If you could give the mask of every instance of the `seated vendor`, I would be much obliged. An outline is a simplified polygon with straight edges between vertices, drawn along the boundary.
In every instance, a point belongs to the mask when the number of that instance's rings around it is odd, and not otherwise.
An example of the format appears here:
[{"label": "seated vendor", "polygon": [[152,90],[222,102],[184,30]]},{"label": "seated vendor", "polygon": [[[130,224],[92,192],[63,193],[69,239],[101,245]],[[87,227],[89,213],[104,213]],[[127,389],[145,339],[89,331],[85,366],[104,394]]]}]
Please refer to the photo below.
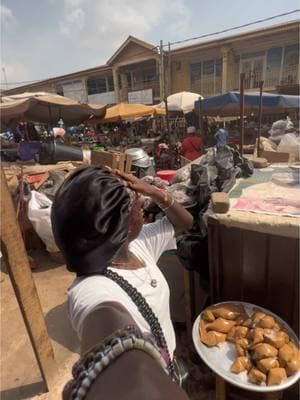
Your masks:
[{"label": "seated vendor", "polygon": [[162,143],[158,145],[156,154],[155,159],[155,170],[157,171],[164,170],[168,170],[172,169],[172,161],[171,157],[169,153],[169,148],[167,144],[163,143]]},{"label": "seated vendor", "polygon": [[202,137],[196,134],[196,128],[192,126],[191,126],[187,128],[187,134],[186,138],[182,141],[181,152],[182,150],[182,155],[189,160],[192,161],[196,159],[202,155],[204,151],[204,149]]}]

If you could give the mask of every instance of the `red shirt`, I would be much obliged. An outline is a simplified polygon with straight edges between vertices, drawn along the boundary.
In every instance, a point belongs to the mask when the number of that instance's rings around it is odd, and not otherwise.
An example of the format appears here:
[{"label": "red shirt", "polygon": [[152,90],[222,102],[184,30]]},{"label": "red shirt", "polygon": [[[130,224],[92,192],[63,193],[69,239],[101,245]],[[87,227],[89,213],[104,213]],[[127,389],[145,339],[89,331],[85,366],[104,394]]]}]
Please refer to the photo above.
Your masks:
[{"label": "red shirt", "polygon": [[203,154],[203,141],[201,137],[199,136],[190,136],[186,138],[185,138],[182,143],[182,152],[183,156],[191,161],[192,161],[199,157]]}]

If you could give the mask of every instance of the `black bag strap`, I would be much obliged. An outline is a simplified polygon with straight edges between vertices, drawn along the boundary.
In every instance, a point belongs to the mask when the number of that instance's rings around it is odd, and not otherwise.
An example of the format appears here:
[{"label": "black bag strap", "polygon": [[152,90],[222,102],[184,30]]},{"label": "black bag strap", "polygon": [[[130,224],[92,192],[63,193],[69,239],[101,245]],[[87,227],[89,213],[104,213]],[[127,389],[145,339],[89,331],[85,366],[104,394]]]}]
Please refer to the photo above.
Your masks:
[{"label": "black bag strap", "polygon": [[175,381],[176,379],[175,368],[170,355],[164,333],[162,329],[158,319],[142,294],[125,279],[112,270],[106,269],[103,275],[111,279],[121,287],[131,299],[135,304],[143,317],[147,322],[150,326],[151,332],[156,339],[158,344],[167,354],[169,360],[168,367],[170,375]]}]

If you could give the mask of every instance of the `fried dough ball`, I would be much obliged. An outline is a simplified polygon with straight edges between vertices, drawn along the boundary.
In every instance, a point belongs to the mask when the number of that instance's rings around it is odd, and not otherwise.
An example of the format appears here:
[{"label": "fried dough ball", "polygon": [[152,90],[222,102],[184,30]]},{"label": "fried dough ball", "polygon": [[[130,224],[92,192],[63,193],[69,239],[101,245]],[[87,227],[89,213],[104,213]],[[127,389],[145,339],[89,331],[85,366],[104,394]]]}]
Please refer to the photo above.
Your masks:
[{"label": "fried dough ball", "polygon": [[274,327],[275,323],[275,321],[273,317],[271,316],[266,315],[266,316],[262,318],[258,321],[256,326],[259,327],[271,329]]},{"label": "fried dough ball", "polygon": [[264,341],[269,344],[270,344],[276,348],[278,349],[282,347],[285,344],[289,342],[289,338],[287,334],[286,333],[282,331],[266,330],[264,332]]},{"label": "fried dough ball", "polygon": [[231,342],[237,342],[235,341],[241,338],[245,338],[246,337],[248,333],[248,329],[247,327],[239,326],[235,326],[231,328],[227,335],[227,340]]},{"label": "fried dough ball", "polygon": [[251,363],[248,357],[242,356],[241,357],[237,357],[233,364],[231,366],[230,371],[237,374],[246,370],[249,370],[251,367]]},{"label": "fried dough ball", "polygon": [[279,367],[279,363],[276,357],[269,357],[271,358],[266,358],[262,359],[257,362],[257,366],[262,372],[267,373],[268,373],[269,370],[273,368],[277,368]]},{"label": "fried dough ball", "polygon": [[215,320],[215,318],[211,310],[205,310],[203,313],[203,319],[208,322],[211,322]]},{"label": "fried dough ball", "polygon": [[263,342],[264,340],[264,329],[262,328],[253,328],[255,329],[251,329],[248,334],[247,337],[251,343],[251,345],[252,347],[259,343]]},{"label": "fried dough ball", "polygon": [[249,319],[249,317],[247,313],[243,313],[245,314],[240,314],[235,320],[238,326],[239,325],[243,325],[244,322]]},{"label": "fried dough ball", "polygon": [[267,381],[268,386],[275,385],[279,385],[283,380],[287,378],[287,376],[286,372],[284,368],[274,368],[270,370],[268,374],[268,383]]},{"label": "fried dough ball", "polygon": [[252,354],[252,358],[255,360],[260,360],[264,358],[276,357],[278,353],[278,350],[274,347],[268,344],[264,343],[260,343],[255,346],[253,351]]},{"label": "fried dough ball", "polygon": [[248,328],[252,327],[252,319],[248,317],[248,318],[243,321],[242,325],[248,327]]},{"label": "fried dough ball", "polygon": [[222,342],[225,342],[226,338],[226,334],[220,333],[221,332],[211,331],[207,332],[205,323],[202,319],[200,322],[199,334],[200,332],[200,338],[203,343],[210,347],[215,346]]},{"label": "fried dough ball", "polygon": [[241,314],[245,314],[245,310],[243,306],[242,305],[234,304],[227,304],[229,305],[217,306],[212,308],[211,310],[213,314],[216,318],[223,318],[229,320],[234,320]]},{"label": "fried dough ball", "polygon": [[227,334],[234,325],[236,325],[236,322],[234,321],[230,321],[220,317],[214,321],[210,323],[207,324],[206,327],[207,330],[213,330],[218,332],[225,333]]},{"label": "fried dough ball", "polygon": [[254,366],[250,371],[248,375],[248,378],[250,382],[255,384],[259,385],[264,382],[266,382],[267,378],[266,374],[265,374],[256,368]]},{"label": "fried dough ball", "polygon": [[263,312],[258,310],[252,315],[252,319],[254,326],[263,318],[267,315]]},{"label": "fried dough ball", "polygon": [[286,364],[285,368],[286,368],[287,375],[290,376],[297,372],[299,369],[300,371],[300,353],[298,350],[296,354],[295,353],[291,360],[287,361]]},{"label": "fried dough ball", "polygon": [[247,338],[241,338],[237,340],[235,344],[235,348],[238,355],[239,356],[246,356],[249,343]]},{"label": "fried dough ball", "polygon": [[296,357],[299,352],[297,347],[294,343],[290,341],[290,342],[282,346],[279,350],[278,356],[280,364],[283,367],[285,367],[287,363],[291,361]]}]

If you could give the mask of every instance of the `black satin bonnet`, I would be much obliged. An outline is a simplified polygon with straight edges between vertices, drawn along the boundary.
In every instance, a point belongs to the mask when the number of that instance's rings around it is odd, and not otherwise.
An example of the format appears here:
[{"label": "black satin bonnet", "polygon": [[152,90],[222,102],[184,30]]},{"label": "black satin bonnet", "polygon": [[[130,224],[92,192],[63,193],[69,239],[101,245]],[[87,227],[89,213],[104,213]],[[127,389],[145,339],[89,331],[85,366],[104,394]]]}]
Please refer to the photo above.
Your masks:
[{"label": "black satin bonnet", "polygon": [[127,239],[129,218],[130,197],[122,181],[108,171],[99,167],[92,166],[76,170],[62,185],[57,192],[53,202],[51,214],[52,227],[55,240],[66,261],[67,267],[71,272],[76,272],[78,276],[85,275],[101,274],[110,263],[115,254]]}]

